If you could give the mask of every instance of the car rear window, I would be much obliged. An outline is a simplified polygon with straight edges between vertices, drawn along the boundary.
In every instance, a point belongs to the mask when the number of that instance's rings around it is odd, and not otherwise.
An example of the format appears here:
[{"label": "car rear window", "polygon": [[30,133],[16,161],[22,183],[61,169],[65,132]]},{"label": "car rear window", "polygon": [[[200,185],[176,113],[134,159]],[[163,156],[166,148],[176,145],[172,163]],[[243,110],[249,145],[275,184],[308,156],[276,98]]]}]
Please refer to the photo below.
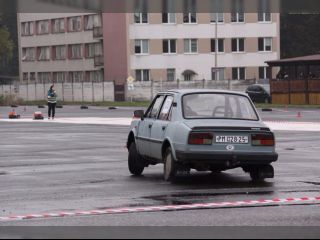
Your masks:
[{"label": "car rear window", "polygon": [[260,120],[254,107],[248,98],[244,96],[233,94],[198,93],[196,94],[188,94],[183,97],[183,110],[184,118],[189,119],[231,119],[248,120],[256,121]]}]

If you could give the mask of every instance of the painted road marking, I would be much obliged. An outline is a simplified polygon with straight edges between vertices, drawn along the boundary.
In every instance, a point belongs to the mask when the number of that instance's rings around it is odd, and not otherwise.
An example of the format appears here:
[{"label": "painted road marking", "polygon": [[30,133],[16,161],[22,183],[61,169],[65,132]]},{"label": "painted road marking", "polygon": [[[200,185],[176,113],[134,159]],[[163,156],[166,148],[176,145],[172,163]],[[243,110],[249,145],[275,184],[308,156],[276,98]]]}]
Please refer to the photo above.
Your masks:
[{"label": "painted road marking", "polygon": [[191,210],[212,209],[225,208],[248,207],[277,205],[308,204],[316,204],[320,203],[320,197],[304,197],[302,198],[290,198],[266,200],[256,200],[231,202],[211,203],[180,205],[158,206],[145,207],[131,208],[123,208],[100,210],[87,211],[65,212],[54,213],[40,214],[31,214],[22,216],[22,215],[4,217],[0,217],[0,222],[17,221],[36,219],[61,218],[65,217],[88,216],[120,214],[152,212],[178,211],[185,210]]},{"label": "painted road marking", "polygon": [[[55,120],[50,120],[44,119],[46,120],[35,121],[31,119],[18,119],[14,120],[6,119],[0,119],[0,122],[26,123],[55,123],[74,124],[97,125],[111,125],[126,126],[130,126],[132,118],[106,118],[90,117],[85,118],[59,118]],[[276,121],[266,121],[265,124],[275,131],[295,131],[320,132],[320,122],[298,122]]]},{"label": "painted road marking", "polygon": [[57,123],[72,124],[101,125],[115,125],[126,126],[130,126],[132,119],[133,118],[104,118],[92,117],[88,117],[86,118],[58,118],[54,120],[50,120],[46,119],[42,120],[24,119],[0,119],[0,122],[25,123]]}]

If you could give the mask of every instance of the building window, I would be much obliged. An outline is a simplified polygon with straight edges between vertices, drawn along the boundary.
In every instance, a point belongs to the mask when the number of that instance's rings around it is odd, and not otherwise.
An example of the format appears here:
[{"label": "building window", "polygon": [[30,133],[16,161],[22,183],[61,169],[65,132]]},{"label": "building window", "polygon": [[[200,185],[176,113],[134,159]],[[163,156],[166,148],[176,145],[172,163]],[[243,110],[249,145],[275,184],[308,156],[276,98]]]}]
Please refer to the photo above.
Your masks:
[{"label": "building window", "polygon": [[216,80],[214,81],[221,80],[225,80],[225,69],[223,68],[212,68],[212,80]]},{"label": "building window", "polygon": [[23,48],[22,51],[22,61],[35,61],[35,48]]},{"label": "building window", "polygon": [[64,72],[57,72],[53,73],[53,82],[56,83],[62,83],[66,82],[66,73]]},{"label": "building window", "polygon": [[82,50],[82,46],[81,44],[78,44],[74,45],[70,45],[69,48],[69,53],[70,59],[82,59],[83,57]]},{"label": "building window", "polygon": [[259,0],[258,3],[258,22],[271,22],[272,19],[271,10],[270,0]]},{"label": "building window", "polygon": [[261,22],[271,22],[271,15],[270,11],[269,13],[265,13],[265,12],[263,13],[258,13],[258,21]]},{"label": "building window", "polygon": [[232,13],[231,16],[231,22],[234,23],[244,23],[245,21],[245,15],[246,14],[242,13],[236,12],[238,13]]},{"label": "building window", "polygon": [[85,30],[92,30],[96,27],[102,27],[102,20],[101,15],[88,15],[90,16],[85,16]]},{"label": "building window", "polygon": [[236,39],[232,39],[232,52],[244,52],[245,50],[245,39],[243,38],[238,38]]},{"label": "building window", "polygon": [[103,54],[103,48],[101,43],[89,43],[91,44],[86,44],[86,58],[94,58],[96,56],[102,56]]},{"label": "building window", "polygon": [[272,38],[259,38],[258,41],[258,48],[259,52],[271,52],[272,50]]},{"label": "building window", "polygon": [[148,70],[136,70],[136,81],[143,82],[150,81],[150,71]]},{"label": "building window", "polygon": [[167,81],[175,81],[176,75],[176,70],[174,69],[167,69]]},{"label": "building window", "polygon": [[137,24],[147,24],[148,22],[148,13],[135,13],[134,16],[134,22]]},{"label": "building window", "polygon": [[81,17],[73,17],[68,19],[68,31],[71,32],[78,32],[82,31],[82,27],[81,24],[82,20]]},{"label": "building window", "polygon": [[21,35],[24,36],[30,36],[34,35],[34,22],[24,22],[26,23],[22,23],[21,26]]},{"label": "building window", "polygon": [[246,78],[246,69],[242,67],[238,68],[232,68],[232,79],[235,80],[245,80]]},{"label": "building window", "polygon": [[84,76],[83,72],[77,71],[79,72],[69,72],[69,80],[74,83],[78,83],[83,82],[84,78]]},{"label": "building window", "polygon": [[211,23],[216,23],[216,21],[219,23],[223,23],[224,21],[224,13],[211,13]]},{"label": "building window", "polygon": [[211,52],[214,53],[216,52],[216,48],[217,49],[219,53],[223,53],[224,51],[224,39],[218,39],[218,41],[215,40],[217,39],[211,39]]},{"label": "building window", "polygon": [[27,73],[23,73],[23,81],[28,81],[29,79],[29,74]]},{"label": "building window", "polygon": [[198,40],[196,39],[185,39],[184,42],[184,52],[187,53],[197,53],[198,51]]},{"label": "building window", "polygon": [[30,75],[30,81],[36,81],[36,73],[35,72],[31,72]]},{"label": "building window", "polygon": [[104,80],[104,75],[103,71],[89,71],[91,72],[87,72],[87,80],[90,82],[103,82]]},{"label": "building window", "polygon": [[176,40],[171,39],[169,40],[163,40],[163,53],[168,54],[175,54],[176,52]]},{"label": "building window", "polygon": [[51,81],[51,73],[45,72],[43,73],[38,73],[38,81],[41,83],[50,83]]},{"label": "building window", "polygon": [[41,61],[49,61],[50,59],[50,47],[39,47],[38,50],[38,60]]},{"label": "building window", "polygon": [[176,13],[163,13],[162,16],[162,22],[165,24],[175,24],[176,22]]},{"label": "building window", "polygon": [[234,23],[244,23],[245,21],[244,0],[233,0],[231,3],[231,9],[232,7],[231,14],[231,22]]},{"label": "building window", "polygon": [[263,80],[268,79],[269,79],[270,75],[269,77],[268,67],[259,67],[259,79]]},{"label": "building window", "polygon": [[54,19],[52,22],[52,33],[56,34],[59,33],[65,33],[65,19]]},{"label": "building window", "polygon": [[192,24],[197,23],[197,14],[195,13],[184,13],[183,16],[183,22],[186,24]]},{"label": "building window", "polygon": [[49,20],[45,20],[47,21],[41,21],[37,22],[37,33],[40,35],[49,34]]},{"label": "building window", "polygon": [[135,40],[135,54],[149,54],[149,40]]},{"label": "building window", "polygon": [[66,58],[66,46],[62,45],[64,46],[54,46],[53,49],[53,60],[65,60]]}]

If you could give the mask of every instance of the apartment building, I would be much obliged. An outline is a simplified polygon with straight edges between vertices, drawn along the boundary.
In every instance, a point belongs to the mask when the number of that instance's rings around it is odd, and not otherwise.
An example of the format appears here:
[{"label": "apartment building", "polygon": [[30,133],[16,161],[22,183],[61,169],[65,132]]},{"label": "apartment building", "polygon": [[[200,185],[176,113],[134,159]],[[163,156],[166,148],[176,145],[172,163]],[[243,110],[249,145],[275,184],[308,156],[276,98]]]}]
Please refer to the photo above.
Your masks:
[{"label": "apartment building", "polygon": [[42,83],[55,82],[59,83],[63,82],[104,81],[103,46],[102,35],[93,30],[102,26],[102,16],[99,14],[70,14],[62,13],[48,14],[22,13],[17,15],[19,20],[20,66],[20,77],[23,82],[33,82]]},{"label": "apartment building", "polygon": [[207,79],[215,81],[226,80],[267,79],[269,74],[266,62],[278,59],[280,55],[280,18],[278,14],[268,12],[254,13],[246,13],[240,11],[232,13],[114,13],[92,14],[33,14],[29,13],[19,14],[20,50],[20,71],[22,82],[71,82],[94,81],[115,81],[116,85],[123,86],[129,76],[134,77],[136,81],[187,81]]}]

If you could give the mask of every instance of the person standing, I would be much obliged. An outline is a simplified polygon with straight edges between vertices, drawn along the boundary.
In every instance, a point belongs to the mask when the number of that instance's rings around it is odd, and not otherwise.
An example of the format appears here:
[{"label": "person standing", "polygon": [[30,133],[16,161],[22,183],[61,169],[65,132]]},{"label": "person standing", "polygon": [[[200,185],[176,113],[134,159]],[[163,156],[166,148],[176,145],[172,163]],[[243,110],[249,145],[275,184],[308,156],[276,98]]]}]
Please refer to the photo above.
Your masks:
[{"label": "person standing", "polygon": [[57,95],[55,90],[54,89],[54,85],[52,85],[49,90],[48,93],[48,118],[49,120],[52,116],[52,120],[54,120],[55,116],[55,112],[57,101]]}]

